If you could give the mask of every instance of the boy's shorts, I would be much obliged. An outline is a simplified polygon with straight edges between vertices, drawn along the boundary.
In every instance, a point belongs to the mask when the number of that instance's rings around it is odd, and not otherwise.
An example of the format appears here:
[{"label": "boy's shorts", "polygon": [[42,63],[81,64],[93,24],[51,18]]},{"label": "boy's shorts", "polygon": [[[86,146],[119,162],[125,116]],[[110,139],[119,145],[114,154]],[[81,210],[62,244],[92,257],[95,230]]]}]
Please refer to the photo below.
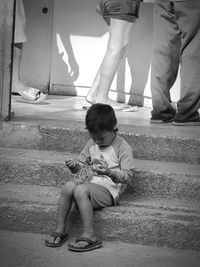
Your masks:
[{"label": "boy's shorts", "polygon": [[110,24],[110,19],[112,18],[122,20],[124,20],[128,22],[134,22],[137,17],[138,19],[140,3],[141,0],[99,0],[99,4],[97,7],[97,13],[101,14],[104,19],[109,26]]},{"label": "boy's shorts", "polygon": [[15,18],[15,28],[14,43],[22,43],[26,41],[27,39],[25,32],[26,21],[24,9],[22,0],[18,0],[16,1]]},{"label": "boy's shorts", "polygon": [[94,183],[86,183],[83,185],[87,186],[88,189],[90,193],[90,197],[91,201],[92,204],[94,209],[98,209],[114,205],[114,201],[112,196],[109,190],[102,186]]}]

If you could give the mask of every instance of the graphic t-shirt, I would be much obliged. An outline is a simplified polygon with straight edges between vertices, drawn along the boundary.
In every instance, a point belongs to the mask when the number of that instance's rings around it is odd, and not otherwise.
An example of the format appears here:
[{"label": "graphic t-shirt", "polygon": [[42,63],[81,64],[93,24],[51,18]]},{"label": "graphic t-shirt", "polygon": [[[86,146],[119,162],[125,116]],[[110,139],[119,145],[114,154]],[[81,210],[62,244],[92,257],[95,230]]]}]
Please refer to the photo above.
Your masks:
[{"label": "graphic t-shirt", "polygon": [[91,183],[95,183],[103,186],[109,190],[112,195],[115,202],[116,203],[130,181],[132,177],[132,170],[134,167],[133,152],[130,146],[123,138],[118,135],[114,138],[112,145],[104,149],[100,149],[98,145],[94,143],[91,139],[85,146],[83,150],[80,155],[79,159],[83,162],[90,158],[92,163],[94,160],[105,161],[110,169],[117,171],[117,177],[116,182],[113,182],[111,178],[106,175],[96,175],[92,178]]}]

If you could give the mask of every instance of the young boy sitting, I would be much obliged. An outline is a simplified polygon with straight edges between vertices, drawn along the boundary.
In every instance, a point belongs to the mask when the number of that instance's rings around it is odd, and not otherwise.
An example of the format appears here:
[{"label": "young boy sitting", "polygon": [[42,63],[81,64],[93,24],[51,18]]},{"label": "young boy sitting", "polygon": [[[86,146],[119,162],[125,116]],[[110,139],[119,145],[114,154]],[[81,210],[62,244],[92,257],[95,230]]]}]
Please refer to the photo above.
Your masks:
[{"label": "young boy sitting", "polygon": [[68,237],[67,231],[69,230],[68,217],[74,200],[78,207],[82,220],[84,229],[82,235],[74,242],[68,245],[68,248],[73,251],[88,251],[102,247],[102,242],[98,241],[94,231],[93,218],[93,210],[102,208],[114,205],[118,202],[119,198],[132,178],[132,170],[134,167],[132,150],[128,143],[121,137],[117,133],[117,120],[113,108],[108,105],[98,103],[91,106],[87,112],[85,121],[87,129],[91,137],[81,153],[78,160],[70,159],[66,160],[66,164],[74,175],[75,179],[66,183],[61,192],[58,204],[57,225],[54,233],[45,239],[45,245],[52,247],[57,247],[62,245]]}]

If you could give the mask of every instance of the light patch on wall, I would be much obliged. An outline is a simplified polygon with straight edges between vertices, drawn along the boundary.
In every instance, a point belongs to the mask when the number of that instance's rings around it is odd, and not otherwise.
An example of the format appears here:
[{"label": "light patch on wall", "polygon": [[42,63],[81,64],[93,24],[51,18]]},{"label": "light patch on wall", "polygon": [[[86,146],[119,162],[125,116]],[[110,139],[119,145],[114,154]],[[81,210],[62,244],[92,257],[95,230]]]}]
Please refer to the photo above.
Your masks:
[{"label": "light patch on wall", "polygon": [[144,89],[144,96],[151,97],[150,83],[151,81],[151,64],[150,66],[148,74],[148,78]]},{"label": "light patch on wall", "polygon": [[68,67],[68,71],[71,72],[71,67],[70,67],[68,54],[65,48],[65,46],[64,46],[60,36],[61,35],[57,33],[56,36],[56,41],[58,49],[58,53],[62,55],[62,59]]},{"label": "light patch on wall", "polygon": [[152,109],[152,106],[151,93],[150,85],[151,81],[151,64],[149,70],[148,74],[148,78],[145,86],[144,93],[144,107],[146,107]]},{"label": "light patch on wall", "polygon": [[132,80],[131,74],[130,67],[126,58],[125,65],[125,84],[124,89],[125,93],[130,93],[131,86]]},{"label": "light patch on wall", "polygon": [[173,86],[170,91],[171,95],[172,102],[173,101],[177,102],[178,99],[180,99],[180,85],[181,87],[180,82],[180,66],[179,68],[179,72],[178,70],[177,78]]},{"label": "light patch on wall", "polygon": [[[71,44],[76,61],[81,71],[77,79],[74,83],[75,88],[77,96],[85,95],[88,93],[89,87],[82,85],[87,85],[91,86],[94,79],[99,68],[101,64],[107,48],[107,43],[109,35],[107,31],[105,34],[99,37],[84,36],[74,35],[70,35],[69,39]],[[118,100],[118,91],[117,84],[120,78],[120,87],[125,94],[124,97],[124,101],[128,103],[130,96],[129,94],[131,89],[132,80],[130,67],[127,58],[123,64],[122,62],[122,71],[124,74],[122,81],[120,75],[121,70],[119,69],[115,76],[111,85],[111,89],[109,93],[109,97],[114,100]],[[56,33],[56,41],[58,52],[61,57],[63,61],[66,65],[69,72],[71,72],[71,68],[70,63],[69,56],[59,33]]]},{"label": "light patch on wall", "polygon": [[108,38],[108,33],[106,33],[100,37],[82,36],[74,35],[70,35],[70,38],[76,60],[78,64],[81,71],[79,76],[75,83],[76,86],[80,86],[84,84],[89,84],[91,85],[94,79],[99,68],[103,58],[106,51],[107,40]]}]

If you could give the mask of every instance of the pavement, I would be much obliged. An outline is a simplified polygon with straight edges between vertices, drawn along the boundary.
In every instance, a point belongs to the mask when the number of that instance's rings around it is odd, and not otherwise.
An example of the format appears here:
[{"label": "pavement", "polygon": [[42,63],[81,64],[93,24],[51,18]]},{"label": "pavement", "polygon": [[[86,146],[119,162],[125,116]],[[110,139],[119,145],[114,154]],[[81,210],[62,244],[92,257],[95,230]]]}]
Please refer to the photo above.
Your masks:
[{"label": "pavement", "polygon": [[113,241],[114,242],[103,242],[103,247],[99,249],[88,252],[80,253],[68,251],[67,244],[70,240],[61,247],[59,248],[51,248],[44,246],[44,240],[46,236],[41,234],[31,233],[16,232],[0,231],[0,267],[50,267],[54,266],[63,267],[139,267],[196,267],[200,266],[200,251],[168,249],[168,248],[153,247],[138,245]]},{"label": "pavement", "polygon": [[[85,117],[87,111],[82,107],[87,104],[84,97],[76,96],[68,96],[52,95],[48,95],[44,102],[38,104],[34,104],[23,101],[20,96],[15,96],[15,94],[12,98],[11,110],[15,115],[13,121],[19,122],[21,121],[26,122],[45,124],[54,125],[56,122],[56,125],[67,126],[68,122],[73,121],[75,125],[77,121],[82,123],[84,128],[85,127],[84,123]],[[133,125],[138,127],[138,133],[150,134],[163,135],[163,129],[166,136],[171,135],[180,137],[181,136],[187,138],[195,137],[199,137],[200,127],[175,126],[170,123],[160,124],[150,123],[151,112],[151,108],[147,107],[139,107],[139,108],[130,112],[126,112],[115,110],[119,126],[123,124],[123,128],[127,133]],[[134,130],[137,131],[137,128]]]}]

